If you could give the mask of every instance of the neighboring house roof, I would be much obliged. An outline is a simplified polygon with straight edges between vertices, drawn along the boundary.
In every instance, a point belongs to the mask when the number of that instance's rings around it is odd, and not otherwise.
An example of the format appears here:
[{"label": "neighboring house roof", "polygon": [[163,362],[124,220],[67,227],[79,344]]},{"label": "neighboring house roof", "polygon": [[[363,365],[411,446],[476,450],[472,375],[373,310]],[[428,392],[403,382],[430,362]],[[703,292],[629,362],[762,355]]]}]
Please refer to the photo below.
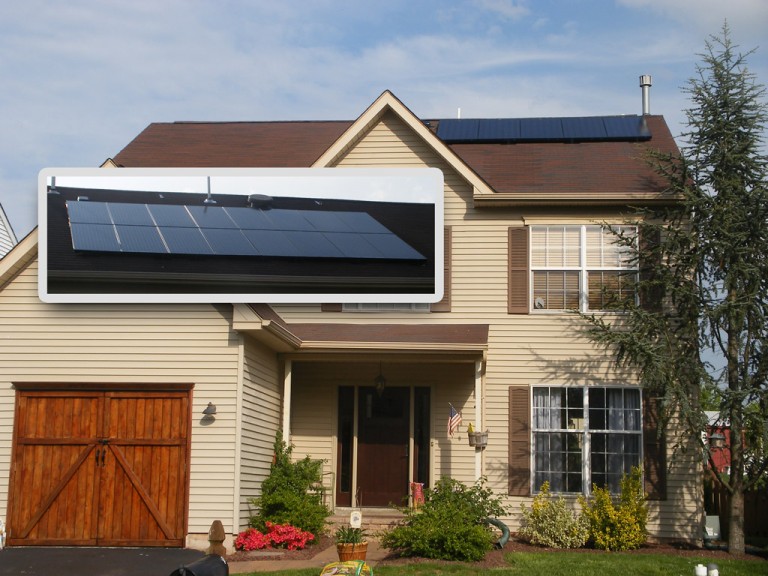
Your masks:
[{"label": "neighboring house roof", "polygon": [[677,153],[677,146],[662,116],[613,117],[638,120],[647,133],[641,139],[634,135],[608,135],[603,139],[590,133],[581,138],[572,136],[542,140],[489,139],[459,140],[438,137],[441,120],[421,120],[391,93],[386,90],[356,121],[319,122],[153,123],[112,159],[117,166],[132,167],[172,166],[177,167],[217,166],[222,167],[286,167],[331,166],[387,112],[394,112],[473,186],[475,202],[491,205],[584,204],[634,203],[668,201],[664,182],[645,159],[648,148],[671,154]]},{"label": "neighboring house roof", "polygon": [[4,257],[18,242],[10,223],[1,205],[0,206],[0,258]]},{"label": "neighboring house roof", "polygon": [[[274,197],[268,210],[246,207],[246,198],[242,195],[216,194],[216,206],[203,208],[199,195],[188,194],[85,189],[56,186],[56,193],[48,193],[48,293],[124,293],[128,281],[132,293],[220,294],[289,292],[302,293],[433,293],[435,288],[435,204]],[[312,246],[290,255],[283,248],[293,245],[288,237],[292,230],[283,232],[277,251],[248,254],[217,245],[215,253],[192,252],[185,242],[182,251],[161,251],[152,247],[170,245],[170,238],[160,239],[164,231],[197,233],[201,245],[208,246],[202,238],[208,229],[202,224],[197,228],[175,223],[164,226],[126,226],[135,238],[135,229],[141,229],[135,250],[119,251],[127,244],[105,246],[98,238],[91,240],[102,229],[108,229],[105,237],[115,240],[114,229],[122,228],[89,218],[107,212],[109,205],[114,220],[117,207],[133,218],[136,208],[151,220],[146,210],[161,209],[185,213],[196,209],[214,211],[226,220],[225,210],[268,218],[283,215],[306,222],[305,218],[348,216],[367,219],[378,227],[372,237],[388,236],[387,247],[397,243],[415,257],[384,251],[380,257],[359,255],[364,234],[338,234],[334,237],[351,237],[356,244],[335,257],[314,247],[321,239],[312,240]],[[242,240],[251,230],[223,230],[217,225],[210,231],[230,233]],[[306,230],[301,238],[323,233]],[[84,220],[77,217],[80,207],[84,212]],[[153,233],[157,242],[148,242]],[[88,200],[77,200],[86,195]]]}]

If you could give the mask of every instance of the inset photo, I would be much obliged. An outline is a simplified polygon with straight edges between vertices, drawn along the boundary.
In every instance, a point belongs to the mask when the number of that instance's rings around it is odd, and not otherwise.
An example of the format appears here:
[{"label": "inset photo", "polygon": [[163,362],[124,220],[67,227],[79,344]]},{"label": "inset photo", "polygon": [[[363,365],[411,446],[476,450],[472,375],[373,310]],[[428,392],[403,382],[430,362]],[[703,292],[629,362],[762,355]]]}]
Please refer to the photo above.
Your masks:
[{"label": "inset photo", "polygon": [[426,168],[181,169],[48,169],[41,171],[39,179],[40,258],[39,295],[42,300],[55,303],[108,302],[398,302],[429,303],[441,300],[443,288],[443,175],[438,169]]}]

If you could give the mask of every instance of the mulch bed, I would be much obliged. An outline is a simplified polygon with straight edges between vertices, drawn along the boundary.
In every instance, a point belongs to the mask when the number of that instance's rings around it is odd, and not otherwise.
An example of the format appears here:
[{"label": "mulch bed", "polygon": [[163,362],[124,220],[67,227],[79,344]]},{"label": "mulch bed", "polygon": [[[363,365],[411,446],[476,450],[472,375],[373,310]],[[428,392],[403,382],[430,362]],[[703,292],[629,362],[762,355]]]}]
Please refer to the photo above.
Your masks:
[{"label": "mulch bed", "polygon": [[[726,550],[699,548],[683,542],[647,544],[637,550],[626,553],[633,554],[659,554],[684,557],[695,557],[713,560],[726,559],[768,560],[768,550],[755,551],[750,549],[745,555],[730,555]],[[259,551],[251,552],[236,552],[227,556],[227,561],[290,560],[310,559],[320,552],[334,545],[331,536],[323,535],[312,545],[303,550],[290,551],[286,550]],[[508,553],[525,552],[559,551],[559,550],[539,547],[511,538],[502,550],[491,550],[482,561],[471,563],[478,569],[488,569],[506,566],[504,555]],[[392,554],[376,562],[377,566],[428,563],[445,564],[451,562],[421,558],[408,558]],[[572,552],[591,554],[609,554],[609,552],[591,549],[579,549]]]}]

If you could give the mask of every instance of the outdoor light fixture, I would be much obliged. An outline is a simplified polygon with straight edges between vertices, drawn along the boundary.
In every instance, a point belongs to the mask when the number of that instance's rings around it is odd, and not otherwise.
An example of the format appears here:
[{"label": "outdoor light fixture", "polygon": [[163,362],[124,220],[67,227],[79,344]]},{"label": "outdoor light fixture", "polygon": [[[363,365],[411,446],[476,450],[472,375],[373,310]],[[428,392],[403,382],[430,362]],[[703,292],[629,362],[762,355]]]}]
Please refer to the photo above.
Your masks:
[{"label": "outdoor light fixture", "polygon": [[215,405],[211,402],[209,402],[206,408],[202,412],[204,416],[209,417],[215,416],[217,412],[217,409]]},{"label": "outdoor light fixture", "polygon": [[387,382],[385,378],[382,373],[382,366],[380,361],[380,366],[379,375],[374,379],[374,383],[377,394],[381,397],[386,386]]},{"label": "outdoor light fixture", "polygon": [[725,443],[725,436],[720,433],[714,433],[709,436],[709,444],[710,448],[717,449],[723,448]]}]

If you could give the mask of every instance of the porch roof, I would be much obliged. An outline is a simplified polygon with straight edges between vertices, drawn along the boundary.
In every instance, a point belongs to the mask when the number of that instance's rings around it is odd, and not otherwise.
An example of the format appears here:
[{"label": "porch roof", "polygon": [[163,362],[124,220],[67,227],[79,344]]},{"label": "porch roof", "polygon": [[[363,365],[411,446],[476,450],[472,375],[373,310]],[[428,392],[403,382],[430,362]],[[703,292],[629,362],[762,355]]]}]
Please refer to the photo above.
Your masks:
[{"label": "porch roof", "polygon": [[482,352],[487,348],[489,328],[488,324],[403,324],[305,323],[288,323],[267,304],[249,304],[246,311],[237,305],[235,329],[247,332],[276,349],[283,351],[313,351],[333,349],[400,350],[419,351]]}]

